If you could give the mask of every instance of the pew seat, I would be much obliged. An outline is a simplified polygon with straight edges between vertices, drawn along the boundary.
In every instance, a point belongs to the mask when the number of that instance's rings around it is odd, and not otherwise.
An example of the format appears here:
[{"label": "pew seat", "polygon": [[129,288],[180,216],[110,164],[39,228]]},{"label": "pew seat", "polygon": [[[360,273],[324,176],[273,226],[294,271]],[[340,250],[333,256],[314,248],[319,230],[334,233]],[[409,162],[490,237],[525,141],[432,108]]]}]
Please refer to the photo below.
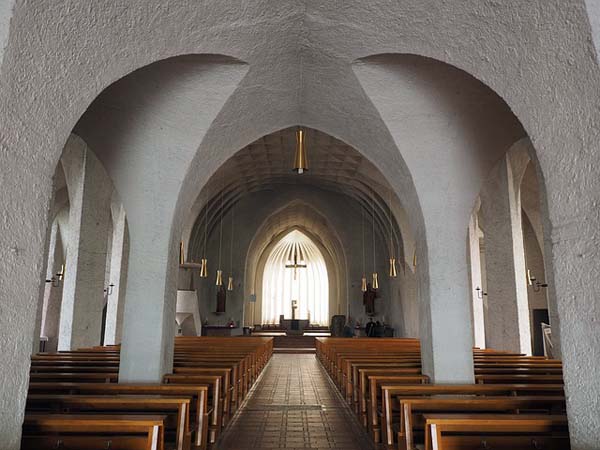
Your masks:
[{"label": "pew seat", "polygon": [[479,449],[510,450],[525,449],[566,450],[570,449],[567,425],[567,419],[565,415],[507,415],[485,414],[428,414],[424,416],[426,432],[425,437],[425,450],[474,450]]},{"label": "pew seat", "polygon": [[546,413],[565,414],[565,396],[517,396],[477,397],[471,396],[439,397],[407,398],[397,397],[400,413],[400,428],[397,434],[398,450],[413,450],[417,441],[424,444],[424,415],[433,413],[437,414],[460,413],[500,413],[513,414],[517,412],[521,414],[526,413]]},{"label": "pew seat", "polygon": [[42,395],[28,395],[26,409],[27,413],[51,412],[65,414],[102,414],[106,415],[119,414],[133,414],[138,415],[145,414],[162,415],[166,416],[164,423],[165,433],[165,444],[166,450],[189,450],[191,445],[190,413],[191,397],[155,397],[128,395],[111,396],[61,395]]},{"label": "pew seat", "polygon": [[81,450],[104,450],[108,449],[133,450],[164,450],[164,429],[163,422],[166,416],[158,415],[87,415],[55,414],[27,414],[24,419],[22,443],[22,450],[44,450],[48,449]]}]

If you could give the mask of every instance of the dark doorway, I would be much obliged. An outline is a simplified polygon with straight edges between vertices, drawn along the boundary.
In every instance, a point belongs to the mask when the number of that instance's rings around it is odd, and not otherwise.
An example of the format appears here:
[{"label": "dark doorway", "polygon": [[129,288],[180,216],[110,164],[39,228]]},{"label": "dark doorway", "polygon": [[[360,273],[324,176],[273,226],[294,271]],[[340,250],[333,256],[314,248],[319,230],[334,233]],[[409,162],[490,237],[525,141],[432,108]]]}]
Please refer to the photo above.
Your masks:
[{"label": "dark doorway", "polygon": [[102,321],[101,334],[100,345],[104,345],[105,333],[107,314],[107,304],[106,302],[102,311]]}]

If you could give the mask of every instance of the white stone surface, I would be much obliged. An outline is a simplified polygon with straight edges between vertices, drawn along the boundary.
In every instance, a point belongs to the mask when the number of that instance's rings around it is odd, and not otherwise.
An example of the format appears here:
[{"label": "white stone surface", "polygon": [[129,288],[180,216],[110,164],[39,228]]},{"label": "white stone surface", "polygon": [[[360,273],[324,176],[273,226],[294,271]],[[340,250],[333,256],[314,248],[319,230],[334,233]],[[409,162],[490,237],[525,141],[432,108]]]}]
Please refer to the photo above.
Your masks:
[{"label": "white stone surface", "polygon": [[123,314],[126,297],[127,272],[129,251],[129,237],[126,218],[125,211],[121,204],[112,208],[113,228],[113,232],[109,279],[107,280],[109,284],[113,284],[112,294],[108,295],[106,321],[104,340],[104,345],[112,345],[121,343]]},{"label": "white stone surface", "polygon": [[479,348],[486,348],[484,309],[484,292],[482,278],[480,246],[480,233],[477,210],[479,210],[479,205],[471,216],[469,223],[468,234],[468,249],[470,273],[471,295],[471,309],[473,328],[473,345]]},{"label": "white stone surface", "polygon": [[176,312],[175,317],[179,328],[187,318],[191,316],[194,324],[194,334],[200,336],[202,331],[202,322],[198,306],[197,290],[184,290],[178,289],[177,294]]},{"label": "white stone surface", "polygon": [[[408,164],[397,150],[404,137],[396,117],[407,111],[400,102],[391,102],[383,119],[370,98],[398,93],[393,84],[381,79],[364,92],[352,69],[352,62],[371,55],[407,53],[431,57],[467,71],[502,97],[526,129],[535,148],[534,161],[539,164],[549,295],[557,301],[558,315],[552,326],[560,328],[573,450],[596,449],[600,425],[600,380],[594,374],[600,372],[599,288],[597,282],[600,267],[598,146],[597,131],[600,115],[596,93],[600,86],[597,55],[584,0],[481,1],[447,2],[424,0],[417,3],[373,1],[265,1],[247,2],[182,0],[174,4],[155,0],[132,0],[101,3],[41,0],[14,4],[0,70],[0,184],[3,188],[0,228],[0,296],[0,351],[10,363],[0,367],[3,389],[0,398],[0,433],[5,449],[18,449],[40,281],[44,275],[44,251],[53,173],[64,145],[76,122],[99,93],[114,81],[151,62],[180,54],[226,54],[247,62],[250,69],[234,94],[212,111],[201,132],[195,135],[195,157],[179,190],[181,194],[173,214],[164,219],[177,225],[210,174],[239,148],[272,131],[299,123],[318,128],[349,143],[375,162],[391,183],[407,211],[420,243],[418,260],[430,278],[439,276],[435,268],[428,269],[426,256],[451,261],[445,268],[466,280],[451,297],[463,300],[456,313],[459,323],[469,314],[467,272],[457,249],[442,255],[426,249],[433,234],[432,217],[423,212],[422,181],[414,171],[419,166],[432,177],[452,167],[464,181],[475,175],[472,166],[452,157],[440,164],[409,139],[419,165]],[[175,292],[172,282],[157,286],[147,282],[165,273],[166,259],[175,264],[179,231],[174,229],[169,242],[157,241],[162,261],[127,292],[142,291],[144,284],[153,292]],[[140,181],[140,172],[164,182],[155,172],[172,169],[159,157],[153,170],[130,173],[132,184]],[[462,227],[443,233],[464,244],[470,208],[464,210]],[[151,329],[170,321],[172,314],[143,314]],[[112,155],[125,172],[130,166],[126,152]],[[448,293],[419,290],[422,298],[444,298]],[[156,342],[143,339],[131,344],[155,348]],[[156,203],[152,187],[140,182],[148,196]],[[101,121],[104,134],[113,135],[108,121]],[[478,149],[479,156],[496,153],[485,146]],[[186,122],[177,132],[198,131]],[[452,197],[442,182],[441,200]],[[132,253],[143,253],[143,246],[132,243]],[[429,114],[411,109],[415,120]],[[137,279],[142,267],[130,272]],[[142,324],[130,331],[143,333]],[[131,310],[143,309],[141,300]],[[438,111],[428,117],[446,117]],[[418,127],[427,136],[429,127]]]},{"label": "white stone surface", "polygon": [[481,194],[481,213],[485,238],[488,313],[485,332],[487,347],[531,355],[531,337],[530,310],[528,300],[521,208],[519,188],[527,162],[518,167],[513,166],[508,155],[498,163],[490,174]]},{"label": "white stone surface", "polygon": [[[40,327],[40,335],[48,338],[44,349],[48,352],[55,352],[58,348],[59,324],[64,280],[60,280],[57,287],[52,282],[45,284],[43,311]],[[46,278],[52,280],[61,270],[65,261],[62,246],[62,239],[58,221],[55,221],[52,226],[52,231],[49,249],[49,258]]]},{"label": "white stone surface", "polygon": [[104,288],[107,244],[110,216],[109,208],[112,191],[103,167],[80,139],[73,137],[66,144],[63,159],[63,164],[70,196],[70,209],[69,216],[70,232],[67,247],[68,260],[65,269],[60,321],[58,348],[60,351],[100,345],[102,321],[102,312],[104,305]]}]

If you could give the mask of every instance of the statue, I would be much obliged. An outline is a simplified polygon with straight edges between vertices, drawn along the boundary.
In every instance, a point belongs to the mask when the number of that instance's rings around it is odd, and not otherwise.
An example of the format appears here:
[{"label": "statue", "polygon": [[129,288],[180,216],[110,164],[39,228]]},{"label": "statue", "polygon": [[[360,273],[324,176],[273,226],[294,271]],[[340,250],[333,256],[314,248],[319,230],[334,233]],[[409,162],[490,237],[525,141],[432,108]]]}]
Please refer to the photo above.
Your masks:
[{"label": "statue", "polygon": [[367,283],[367,290],[363,294],[363,304],[365,308],[365,313],[370,316],[375,315],[375,299],[378,298],[377,291],[376,289],[373,289],[370,283]]},{"label": "statue", "polygon": [[226,292],[225,287],[222,285],[217,287],[217,302],[216,313],[224,313],[226,310]]}]

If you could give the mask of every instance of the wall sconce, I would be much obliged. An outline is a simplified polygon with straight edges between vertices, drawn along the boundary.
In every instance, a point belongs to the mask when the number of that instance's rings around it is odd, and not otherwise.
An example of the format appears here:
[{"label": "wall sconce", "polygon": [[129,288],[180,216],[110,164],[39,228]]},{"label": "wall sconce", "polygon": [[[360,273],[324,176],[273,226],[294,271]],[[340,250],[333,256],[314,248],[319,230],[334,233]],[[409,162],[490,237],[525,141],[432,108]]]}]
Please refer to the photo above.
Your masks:
[{"label": "wall sconce", "polygon": [[52,283],[52,287],[60,287],[62,281],[64,277],[64,263],[61,267],[61,268],[60,272],[50,279],[45,279],[46,283]]},{"label": "wall sconce", "polygon": [[483,299],[483,297],[488,295],[488,293],[483,291],[479,286],[475,289],[477,292],[477,298],[479,299]]},{"label": "wall sconce", "polygon": [[534,292],[538,292],[543,288],[547,288],[549,284],[538,281],[534,275],[532,275],[530,269],[527,269],[527,275],[528,285],[531,286]]},{"label": "wall sconce", "polygon": [[108,295],[112,295],[114,286],[114,284],[110,283],[104,290],[104,292]]}]

